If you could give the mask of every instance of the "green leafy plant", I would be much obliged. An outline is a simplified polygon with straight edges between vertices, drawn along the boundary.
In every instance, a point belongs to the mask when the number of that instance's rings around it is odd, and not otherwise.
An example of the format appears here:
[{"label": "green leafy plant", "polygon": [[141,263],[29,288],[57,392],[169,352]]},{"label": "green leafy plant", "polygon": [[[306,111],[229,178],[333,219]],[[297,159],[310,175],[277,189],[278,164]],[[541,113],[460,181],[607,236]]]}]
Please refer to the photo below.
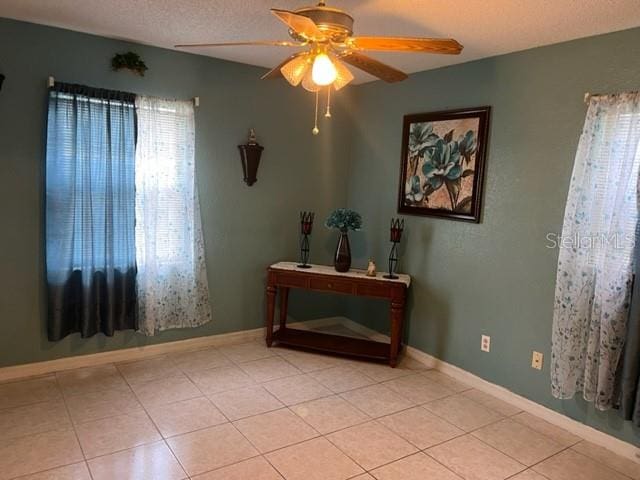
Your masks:
[{"label": "green leafy plant", "polygon": [[466,164],[470,163],[472,155],[476,153],[477,147],[477,141],[473,131],[469,131],[463,136],[461,136],[458,142],[459,144],[459,149],[461,154],[464,159]]},{"label": "green leafy plant", "polygon": [[413,176],[417,174],[418,163],[421,157],[423,157],[429,148],[433,147],[439,138],[438,135],[434,134],[432,124],[428,123],[417,123],[411,125],[409,136],[409,153],[410,169],[413,173]]},{"label": "green leafy plant", "polygon": [[324,225],[328,228],[334,228],[339,230],[345,234],[348,230],[360,230],[362,226],[362,218],[360,214],[352,210],[343,208],[340,208],[333,211],[327,219]]},{"label": "green leafy plant", "polygon": [[148,69],[145,63],[140,57],[139,55],[134,52],[128,51],[130,52],[115,54],[111,61],[111,66],[114,71],[118,71],[122,69],[127,69],[135,73],[140,76],[143,76]]}]

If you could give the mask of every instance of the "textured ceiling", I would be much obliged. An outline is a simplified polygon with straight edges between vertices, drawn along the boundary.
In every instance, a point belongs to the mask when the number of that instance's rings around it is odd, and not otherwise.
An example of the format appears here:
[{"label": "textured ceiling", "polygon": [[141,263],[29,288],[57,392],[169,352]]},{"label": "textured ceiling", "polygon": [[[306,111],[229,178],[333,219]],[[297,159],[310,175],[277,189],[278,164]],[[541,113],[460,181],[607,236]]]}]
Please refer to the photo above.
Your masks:
[{"label": "textured ceiling", "polygon": [[[409,73],[588,36],[640,26],[640,0],[334,0],[326,3],[346,10],[355,17],[354,34],[441,37],[453,37],[466,47],[460,56],[444,56],[409,53],[372,53],[374,57]],[[286,27],[269,13],[269,8],[296,9],[314,2],[287,0],[0,0],[0,16],[168,48],[177,43],[220,42],[267,39],[288,39]],[[195,49],[191,52],[265,67],[274,66],[290,53],[290,49],[275,47],[224,47],[213,49]],[[356,78],[358,83],[373,80],[368,75],[358,72]]]}]

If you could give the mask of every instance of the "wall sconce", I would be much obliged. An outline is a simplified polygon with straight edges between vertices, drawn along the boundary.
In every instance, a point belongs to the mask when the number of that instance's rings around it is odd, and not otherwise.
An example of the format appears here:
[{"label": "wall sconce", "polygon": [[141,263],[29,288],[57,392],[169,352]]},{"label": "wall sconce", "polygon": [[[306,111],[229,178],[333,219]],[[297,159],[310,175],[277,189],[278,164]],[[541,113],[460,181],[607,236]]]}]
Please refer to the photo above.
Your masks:
[{"label": "wall sconce", "polygon": [[243,171],[244,176],[244,180],[247,184],[249,186],[253,185],[257,180],[257,172],[262,152],[264,148],[257,143],[254,129],[250,129],[248,143],[243,145],[238,146],[240,152]]}]

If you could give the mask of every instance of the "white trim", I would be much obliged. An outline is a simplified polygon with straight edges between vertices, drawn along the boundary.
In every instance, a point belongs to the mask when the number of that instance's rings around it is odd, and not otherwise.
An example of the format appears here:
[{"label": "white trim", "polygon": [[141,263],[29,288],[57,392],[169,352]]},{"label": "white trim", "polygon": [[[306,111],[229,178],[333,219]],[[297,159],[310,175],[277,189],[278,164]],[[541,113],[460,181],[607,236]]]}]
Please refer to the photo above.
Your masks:
[{"label": "white trim", "polygon": [[443,361],[412,347],[407,347],[406,352],[408,356],[420,362],[471,386],[476,389],[483,391],[538,417],[573,434],[631,460],[638,462],[640,458],[640,449],[634,445],[612,436],[533,401],[517,394],[499,385],[494,384],[456,366]]},{"label": "white trim", "polygon": [[[519,395],[503,387],[490,382],[461,368],[441,360],[413,347],[407,346],[405,350],[406,355],[430,368],[440,371],[476,389],[480,390],[523,410],[588,441],[598,445],[633,461],[638,462],[640,458],[640,448],[596,429]],[[359,324],[351,320],[344,318],[341,323],[348,328],[376,340],[389,341],[389,337]]]},{"label": "white trim", "polygon": [[[104,352],[74,356],[45,361],[5,367],[0,367],[0,382],[41,375],[49,374],[54,372],[100,365],[110,363],[131,361],[176,352],[194,350],[215,346],[246,342],[263,338],[265,334],[265,328],[254,329],[200,337],[145,346],[127,348]],[[291,327],[302,328],[314,328],[341,323],[342,317],[330,317],[302,322],[288,323]]]},{"label": "white trim", "polygon": [[174,352],[193,350],[214,346],[251,341],[263,337],[264,328],[194,338],[157,344],[75,356],[45,361],[12,366],[0,368],[0,382],[26,377],[48,374],[53,372],[118,362],[131,361]]}]

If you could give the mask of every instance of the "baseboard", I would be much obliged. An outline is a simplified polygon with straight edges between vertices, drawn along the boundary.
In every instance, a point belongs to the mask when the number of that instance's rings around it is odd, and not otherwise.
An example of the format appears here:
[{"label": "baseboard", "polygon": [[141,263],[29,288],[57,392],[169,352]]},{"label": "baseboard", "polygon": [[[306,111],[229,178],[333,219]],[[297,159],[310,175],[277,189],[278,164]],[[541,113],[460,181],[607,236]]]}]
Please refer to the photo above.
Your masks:
[{"label": "baseboard", "polygon": [[536,416],[550,423],[566,430],[588,441],[601,446],[617,454],[636,462],[640,461],[640,448],[603,432],[517,394],[504,387],[494,384],[456,366],[443,361],[412,347],[407,347],[406,352],[408,356],[469,385],[476,389],[481,390]]},{"label": "baseboard", "polygon": [[[634,445],[607,434],[519,395],[501,386],[492,383],[456,366],[443,361],[409,345],[405,350],[406,355],[430,368],[435,369],[471,386],[476,389],[489,394],[570,432],[588,441],[603,447],[617,454],[636,462],[640,460],[640,449]],[[381,341],[389,341],[389,337],[346,318],[342,318],[341,322],[344,326],[370,338]]]},{"label": "baseboard", "polygon": [[0,382],[26,377],[36,376],[66,370],[101,365],[103,364],[136,360],[164,354],[198,349],[226,344],[239,343],[259,338],[265,333],[263,328],[248,330],[208,336],[144,346],[128,348],[104,352],[67,357],[46,361],[18,365],[0,368]]},{"label": "baseboard", "polygon": [[[0,368],[0,382],[10,381],[22,378],[43,375],[59,371],[95,366],[110,363],[132,361],[165,354],[236,343],[241,343],[264,338],[265,328],[258,328],[249,330],[200,337],[151,345],[121,349],[112,351],[66,357],[52,360],[5,367]],[[316,328],[342,322],[342,317],[329,317],[309,321],[288,323],[288,325],[297,328]]]}]

